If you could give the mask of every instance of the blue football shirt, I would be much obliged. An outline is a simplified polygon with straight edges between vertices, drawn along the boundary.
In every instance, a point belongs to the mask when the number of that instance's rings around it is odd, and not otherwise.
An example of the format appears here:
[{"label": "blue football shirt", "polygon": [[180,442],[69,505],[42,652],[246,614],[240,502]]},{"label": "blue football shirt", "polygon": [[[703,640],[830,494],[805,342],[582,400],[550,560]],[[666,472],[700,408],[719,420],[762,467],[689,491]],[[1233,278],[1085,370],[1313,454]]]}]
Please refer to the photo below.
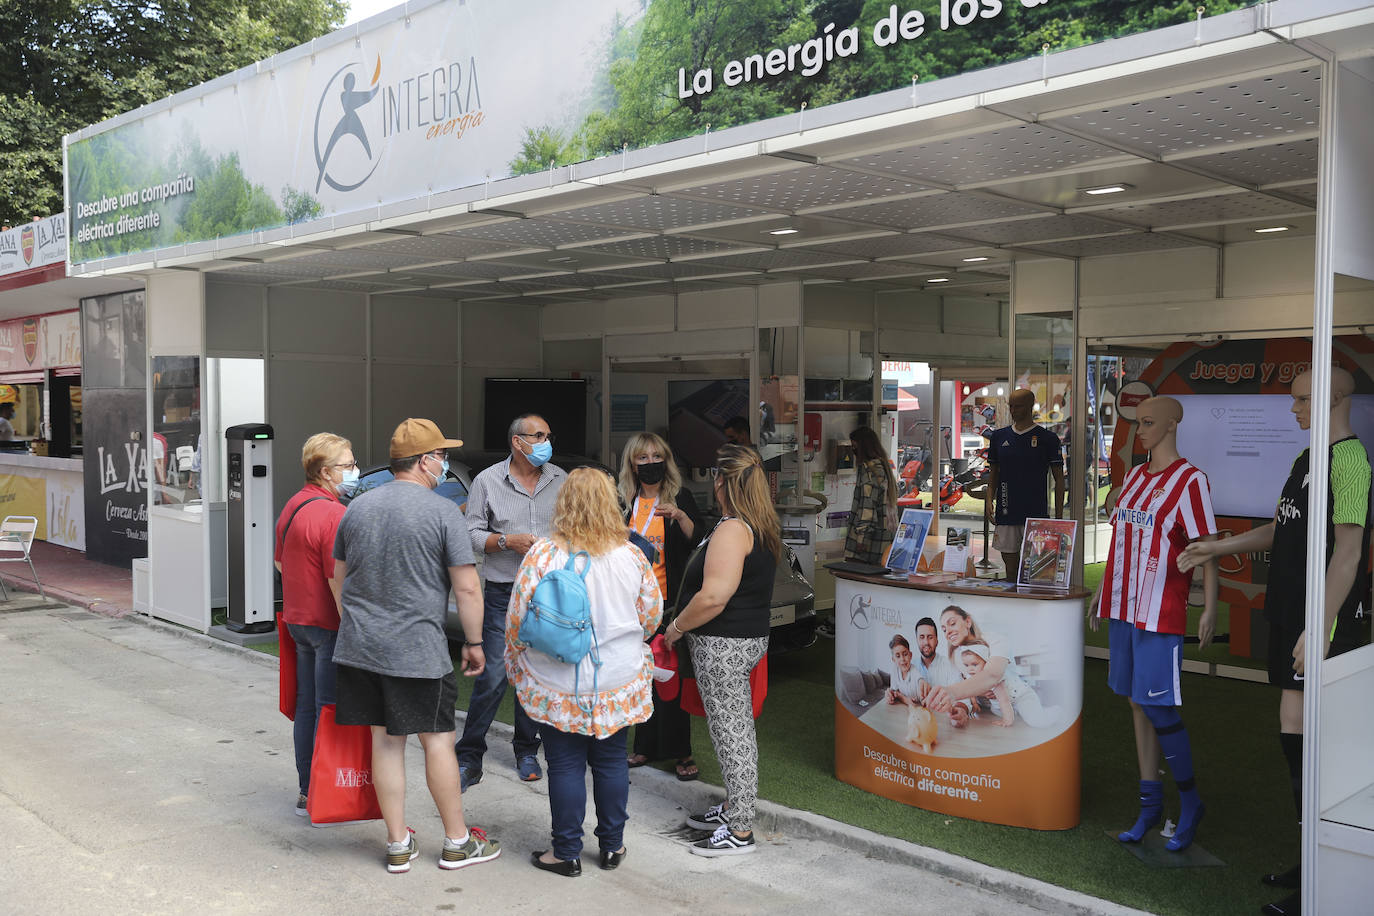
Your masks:
[{"label": "blue football shirt", "polygon": [[998,468],[999,484],[996,500],[995,523],[999,525],[1023,525],[1028,518],[1050,518],[1047,477],[1052,466],[1062,467],[1063,463],[1060,438],[1042,426],[1036,425],[1023,433],[1016,433],[1011,425],[1000,429],[992,435],[987,460]]}]

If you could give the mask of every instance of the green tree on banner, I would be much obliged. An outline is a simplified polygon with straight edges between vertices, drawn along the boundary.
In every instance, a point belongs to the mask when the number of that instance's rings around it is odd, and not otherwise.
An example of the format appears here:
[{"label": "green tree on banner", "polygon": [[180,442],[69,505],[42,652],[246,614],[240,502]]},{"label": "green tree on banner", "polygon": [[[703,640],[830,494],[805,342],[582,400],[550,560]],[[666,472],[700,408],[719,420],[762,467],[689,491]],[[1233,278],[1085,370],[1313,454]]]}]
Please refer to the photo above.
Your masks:
[{"label": "green tree on banner", "polygon": [[10,0],[0,3],[0,137],[0,221],[11,224],[62,210],[62,137],[78,129],[202,83],[315,38],[341,25],[347,11],[347,0]]},{"label": "green tree on banner", "polygon": [[[818,0],[812,4],[790,0],[651,0],[646,16],[629,26],[618,24],[605,53],[608,91],[600,92],[602,108],[586,115],[577,136],[585,155],[603,155],[702,133],[798,111],[804,102],[810,108],[911,86],[913,76],[923,82],[1038,56],[1047,44],[1051,52],[1192,21],[1200,4],[1209,17],[1256,4],[1257,0],[1055,0],[1033,8],[1005,0],[999,17],[941,31],[938,0]],[[832,59],[810,79],[792,71],[727,88],[721,81],[726,63],[823,35],[833,22],[832,35],[852,26],[858,28],[858,54]],[[926,29],[921,37],[880,48],[873,43],[874,26],[895,8],[898,17],[912,9],[924,12]],[[713,69],[713,91],[680,97],[679,68],[689,83],[694,73],[707,67]]]}]

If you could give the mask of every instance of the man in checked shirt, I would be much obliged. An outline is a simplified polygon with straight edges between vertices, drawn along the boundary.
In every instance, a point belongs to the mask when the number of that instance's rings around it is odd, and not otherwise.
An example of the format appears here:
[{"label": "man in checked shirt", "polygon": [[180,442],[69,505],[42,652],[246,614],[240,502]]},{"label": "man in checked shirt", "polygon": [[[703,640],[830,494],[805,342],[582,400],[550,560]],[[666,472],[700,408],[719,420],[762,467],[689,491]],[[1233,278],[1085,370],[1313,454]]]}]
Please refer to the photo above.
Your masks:
[{"label": "man in checked shirt", "polygon": [[[510,457],[478,474],[469,493],[466,514],[474,552],[484,554],[484,616],[482,645],[489,658],[498,659],[504,657],[506,616],[512,588],[522,558],[538,538],[550,535],[556,497],[567,475],[564,470],[550,463],[553,439],[547,421],[534,413],[517,417],[509,426]],[[462,734],[456,744],[462,791],[481,781],[487,732],[506,691],[507,681],[503,664],[491,664],[476,678]],[[524,781],[537,781],[543,776],[537,757],[539,742],[537,727],[517,702],[515,706],[513,747],[517,771]]]}]

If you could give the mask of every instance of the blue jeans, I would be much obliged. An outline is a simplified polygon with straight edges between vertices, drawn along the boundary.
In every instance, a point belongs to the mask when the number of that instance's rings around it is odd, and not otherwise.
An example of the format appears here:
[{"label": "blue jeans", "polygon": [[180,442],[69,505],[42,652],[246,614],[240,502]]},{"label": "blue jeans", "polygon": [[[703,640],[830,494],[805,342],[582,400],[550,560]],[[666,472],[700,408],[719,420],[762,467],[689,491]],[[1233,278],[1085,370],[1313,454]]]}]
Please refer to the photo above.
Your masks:
[{"label": "blue jeans", "polygon": [[629,786],[627,755],[627,727],[603,739],[560,731],[546,725],[542,730],[552,824],[552,850],[557,859],[570,860],[580,857],[583,845],[583,828],[586,804],[586,770],[591,769],[597,824],[595,831],[601,852],[619,851],[623,844]]},{"label": "blue jeans", "polygon": [[[487,582],[483,585],[484,615],[482,639],[487,668],[475,679],[462,734],[455,746],[460,765],[481,771],[483,757],[487,749],[486,734],[504,697],[508,683],[504,666],[506,617],[513,583]],[[540,738],[538,728],[520,705],[515,703],[513,751],[517,760],[537,754]]]},{"label": "blue jeans", "polygon": [[333,660],[337,631],[308,625],[288,624],[288,629],[296,646],[297,674],[297,694],[293,732],[293,737],[300,794],[308,796],[312,758],[319,711],[324,704],[335,702],[336,667]]}]

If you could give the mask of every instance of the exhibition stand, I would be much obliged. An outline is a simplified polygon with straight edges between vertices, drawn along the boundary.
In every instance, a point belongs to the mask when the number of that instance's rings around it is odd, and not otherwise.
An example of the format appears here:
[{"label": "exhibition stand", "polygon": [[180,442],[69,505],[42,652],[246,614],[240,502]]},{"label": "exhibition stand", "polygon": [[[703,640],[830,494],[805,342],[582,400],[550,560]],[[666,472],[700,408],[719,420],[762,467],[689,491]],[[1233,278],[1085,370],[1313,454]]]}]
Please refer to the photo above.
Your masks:
[{"label": "exhibition stand", "polygon": [[[1314,397],[1324,396],[1332,327],[1360,336],[1374,323],[1374,185],[1371,181],[1374,4],[1352,0],[1281,0],[941,79],[787,112],[722,130],[692,128],[664,142],[516,175],[522,124],[561,123],[570,101],[596,82],[568,57],[573,27],[601,28],[620,8],[607,0],[561,7],[537,32],[521,26],[516,4],[416,2],[67,138],[72,274],[147,276],[147,422],[132,428],[147,443],[166,436],[172,456],[205,440],[205,501],[221,500],[226,462],[213,451],[230,412],[211,363],[246,363],[263,394],[237,421],[271,423],[285,449],[324,428],[349,437],[361,461],[380,463],[396,422],[420,414],[469,436],[507,421],[485,416],[487,378],[586,379],[586,412],[574,422],[592,457],[612,466],[630,432],[666,428],[677,452],[710,445],[731,415],[745,415],[779,491],[823,491],[830,505],[801,531],[823,552],[843,539],[856,474],[843,443],[859,424],[889,435],[882,363],[920,360],[949,378],[989,377],[1035,389],[1047,415],[1071,409],[1070,500],[1081,522],[1087,434],[1082,408],[1089,345],[1185,340],[1203,351],[1229,337],[1313,339]],[[1077,822],[1082,594],[991,594],[853,578],[838,580],[839,665],[865,672],[891,668],[885,628],[909,638],[918,619],[953,603],[1009,641],[1017,674],[1057,716],[1053,725],[996,727],[987,714],[915,751],[890,709],[843,701],[836,676],[837,768],[843,779],[915,804],[982,820],[1059,830]],[[1374,728],[1321,731],[1329,715],[1320,659],[1312,658],[1309,715],[1306,875],[1318,875],[1317,838],[1374,826],[1322,822],[1368,782],[1358,769],[1374,752]],[[154,613],[203,629],[210,619],[212,525],[171,502],[153,504],[148,529]],[[260,210],[282,216],[256,222],[244,213],[216,236],[187,222],[214,181],[172,141],[196,135],[209,162],[232,163],[246,195],[314,189]],[[720,85],[700,62],[678,61],[644,83],[727,99],[734,62],[718,61]],[[836,47],[888,55],[886,25],[866,20]],[[197,390],[204,383],[204,418],[191,430],[181,394],[158,414],[162,389]],[[1372,871],[1352,866],[1340,888],[1367,899]],[[803,78],[816,87],[854,62],[837,58]],[[872,771],[926,767],[914,787]],[[280,508],[300,480],[274,476],[273,505]],[[1374,664],[1339,676],[1362,689]],[[1321,563],[1312,563],[1312,602],[1321,605]],[[1345,838],[1343,851],[1365,856],[1367,841]],[[935,27],[902,40],[948,41]],[[1324,532],[1314,529],[1311,557],[1324,555]],[[786,51],[758,47],[759,66]],[[687,462],[703,472],[712,451]]]}]

